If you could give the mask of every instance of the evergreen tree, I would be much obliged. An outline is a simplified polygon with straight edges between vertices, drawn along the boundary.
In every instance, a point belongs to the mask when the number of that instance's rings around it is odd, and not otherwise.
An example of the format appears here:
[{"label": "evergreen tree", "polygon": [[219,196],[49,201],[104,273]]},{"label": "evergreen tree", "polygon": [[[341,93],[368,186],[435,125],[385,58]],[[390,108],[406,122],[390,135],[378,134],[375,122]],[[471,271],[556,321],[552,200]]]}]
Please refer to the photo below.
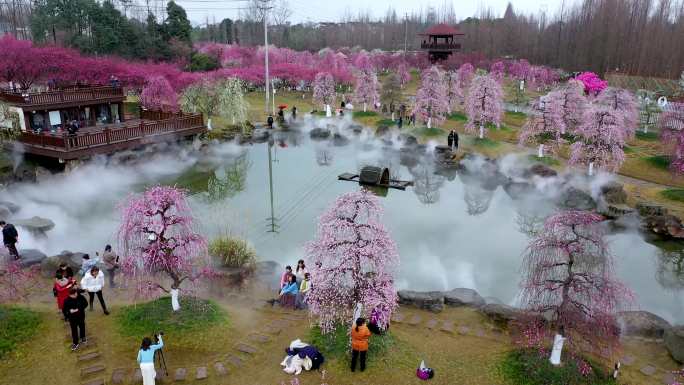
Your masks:
[{"label": "evergreen tree", "polygon": [[167,41],[174,38],[184,43],[191,44],[191,35],[192,27],[187,17],[186,11],[172,0],[167,3],[167,18],[164,24],[164,29]]}]

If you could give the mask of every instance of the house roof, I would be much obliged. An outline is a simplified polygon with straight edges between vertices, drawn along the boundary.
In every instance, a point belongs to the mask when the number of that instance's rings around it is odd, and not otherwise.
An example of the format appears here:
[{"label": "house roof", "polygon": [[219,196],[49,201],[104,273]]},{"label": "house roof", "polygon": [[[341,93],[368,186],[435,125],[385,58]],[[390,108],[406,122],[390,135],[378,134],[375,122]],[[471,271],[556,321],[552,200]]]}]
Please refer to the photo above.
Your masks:
[{"label": "house roof", "polygon": [[442,23],[438,24],[432,26],[422,33],[421,35],[435,35],[439,36],[452,35],[465,35],[454,27],[447,24]]}]

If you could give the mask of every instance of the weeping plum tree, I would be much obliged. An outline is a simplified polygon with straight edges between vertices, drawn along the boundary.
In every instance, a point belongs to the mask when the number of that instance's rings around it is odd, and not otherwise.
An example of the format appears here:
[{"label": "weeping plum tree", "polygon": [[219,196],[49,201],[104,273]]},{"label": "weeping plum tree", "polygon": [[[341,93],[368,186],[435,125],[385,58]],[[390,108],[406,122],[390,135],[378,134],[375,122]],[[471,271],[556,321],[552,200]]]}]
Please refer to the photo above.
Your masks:
[{"label": "weeping plum tree", "polygon": [[504,108],[503,103],[503,91],[501,85],[493,77],[486,75],[477,75],[472,82],[465,103],[465,108],[468,119],[466,126],[466,130],[471,133],[475,133],[479,126],[479,138],[483,140],[487,124],[492,124],[498,127],[500,126]]},{"label": "weeping plum tree", "polygon": [[377,76],[374,70],[369,67],[368,69],[363,69],[358,71],[355,77],[355,86],[354,93],[356,101],[363,104],[363,111],[366,112],[368,104],[375,105],[379,99],[378,88],[379,90],[379,84]]},{"label": "weeping plum tree", "polygon": [[538,150],[538,158],[544,157],[544,147],[546,143],[550,143],[553,152],[556,152],[564,142],[561,134],[564,130],[564,122],[562,118],[562,109],[559,94],[552,92],[540,98],[534,105],[532,114],[528,119],[522,128],[519,141],[521,145],[534,143],[539,145]]},{"label": "weeping plum tree", "polygon": [[168,80],[162,76],[154,76],[147,79],[146,84],[141,93],[140,97],[140,101],[143,107],[152,110],[170,112],[174,112],[178,111],[178,96],[171,86]]},{"label": "weeping plum tree", "polygon": [[627,139],[633,138],[636,132],[639,118],[639,112],[637,100],[631,92],[625,89],[609,87],[602,92],[597,98],[597,102],[605,106],[613,109],[618,115],[622,117],[623,125]]},{"label": "weeping plum tree", "polygon": [[616,172],[624,161],[624,153],[623,148],[625,144],[626,135],[622,117],[618,111],[599,105],[593,105],[584,113],[582,124],[577,128],[576,133],[580,139],[571,146],[571,156],[568,164],[588,166],[588,175],[593,175],[594,167]]},{"label": "weeping plum tree", "polygon": [[247,113],[249,105],[245,98],[242,84],[240,80],[236,78],[229,78],[224,80],[212,81],[205,79],[186,88],[181,95],[180,100],[181,109],[185,112],[201,113],[207,116],[207,127],[211,130],[211,118],[216,115],[222,116],[231,120],[234,125],[245,121],[247,117]]},{"label": "weeping plum tree", "polygon": [[460,66],[456,72],[460,82],[463,88],[468,88],[475,74],[475,69],[472,64],[468,63],[464,63],[464,64]]},{"label": "weeping plum tree", "polygon": [[21,261],[15,261],[7,256],[0,254],[0,258],[3,262],[0,266],[0,304],[9,303],[14,303],[27,300],[32,289],[39,285],[40,265],[35,265],[28,268],[23,267]]},{"label": "weeping plum tree", "polygon": [[564,340],[577,350],[589,345],[594,353],[613,349],[618,345],[619,337],[615,313],[632,300],[632,293],[613,276],[612,257],[608,249],[600,223],[604,217],[592,212],[582,211],[564,211],[547,218],[541,231],[530,243],[524,256],[521,299],[523,306],[533,313],[551,315],[551,322],[545,326],[555,332],[554,343],[550,359],[553,365],[559,365]]},{"label": "weeping plum tree", "polygon": [[352,318],[356,308],[360,304],[367,313],[374,312],[379,315],[381,324],[386,325],[397,305],[397,295],[393,284],[394,274],[399,262],[396,246],[381,221],[382,210],[378,198],[366,191],[345,193],[320,217],[316,239],[306,245],[306,253],[310,266],[312,284],[307,300],[311,312],[319,317],[319,324],[324,333],[330,332],[339,324],[347,324]]},{"label": "weeping plum tree", "polygon": [[[121,222],[118,232],[119,249],[123,254],[122,273],[136,284],[137,294],[146,297],[158,295],[162,292],[171,293],[173,310],[177,311],[181,308],[178,299],[181,284],[187,280],[193,282],[202,277],[212,277],[211,271],[208,267],[206,240],[193,230],[193,218],[184,191],[173,187],[155,186],[138,195],[131,195],[121,207]],[[168,277],[172,281],[168,290],[162,281],[157,279],[160,274]]]},{"label": "weeping plum tree", "polygon": [[[380,98],[383,103],[389,105],[396,105],[397,102],[401,100],[401,89],[400,80],[398,74],[391,73],[383,80],[382,87]],[[394,112],[392,112],[392,120],[394,120]]]},{"label": "weeping plum tree", "polygon": [[313,87],[313,98],[314,102],[323,105],[328,117],[332,116],[330,104],[334,103],[335,97],[335,82],[332,75],[327,72],[318,72],[315,77]]},{"label": "weeping plum tree", "polygon": [[492,64],[490,68],[490,73],[497,81],[501,82],[504,80],[505,74],[505,63],[502,61],[497,61]]},{"label": "weeping plum tree", "polygon": [[445,82],[443,73],[437,66],[432,66],[424,70],[421,74],[421,86],[416,95],[416,107],[417,113],[426,123],[428,128],[431,128],[433,122],[440,124],[445,120],[448,109],[447,90],[447,85]]},{"label": "weeping plum tree", "polygon": [[407,83],[411,81],[411,75],[408,69],[406,64],[402,63],[397,68],[397,75],[399,79],[401,89],[402,87],[402,90]]},{"label": "weeping plum tree", "polygon": [[584,95],[584,85],[578,80],[571,79],[566,85],[555,92],[558,93],[562,110],[563,128],[561,134],[565,134],[566,132],[574,133],[575,129],[581,124],[584,113],[587,107],[587,101]]},{"label": "weeping plum tree", "polygon": [[661,113],[658,119],[658,124],[661,131],[661,138],[665,147],[669,149],[670,155],[670,169],[673,174],[679,175],[684,174],[684,112],[681,110],[672,110]]},{"label": "weeping plum tree", "polygon": [[445,73],[445,79],[447,83],[448,114],[450,114],[454,108],[458,106],[463,103],[464,98],[463,89],[461,84],[460,79],[456,72],[449,71]]}]

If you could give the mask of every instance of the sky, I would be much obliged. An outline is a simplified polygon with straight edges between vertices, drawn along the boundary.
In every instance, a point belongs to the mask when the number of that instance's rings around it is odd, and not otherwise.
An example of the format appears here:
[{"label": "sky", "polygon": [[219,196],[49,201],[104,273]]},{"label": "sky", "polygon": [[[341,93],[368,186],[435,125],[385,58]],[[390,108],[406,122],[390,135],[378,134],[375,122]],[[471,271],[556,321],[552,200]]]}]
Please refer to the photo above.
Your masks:
[{"label": "sky", "polygon": [[[286,0],[292,12],[290,19],[291,23],[329,21],[339,21],[345,13],[355,16],[360,12],[369,13],[374,17],[383,17],[390,5],[394,8],[399,16],[426,8],[430,5],[439,8],[444,2],[443,0],[429,1],[405,0]],[[189,18],[193,24],[204,24],[207,18],[212,22],[215,18],[217,22],[227,17],[234,19],[238,18],[241,7],[245,7],[248,0],[175,0],[186,9]],[[462,19],[477,14],[478,10],[485,8],[489,8],[496,14],[502,15],[509,0],[445,0],[452,3],[458,19]],[[519,13],[537,13],[542,9],[546,9],[550,13],[555,12],[562,0],[511,0],[515,11]]]}]

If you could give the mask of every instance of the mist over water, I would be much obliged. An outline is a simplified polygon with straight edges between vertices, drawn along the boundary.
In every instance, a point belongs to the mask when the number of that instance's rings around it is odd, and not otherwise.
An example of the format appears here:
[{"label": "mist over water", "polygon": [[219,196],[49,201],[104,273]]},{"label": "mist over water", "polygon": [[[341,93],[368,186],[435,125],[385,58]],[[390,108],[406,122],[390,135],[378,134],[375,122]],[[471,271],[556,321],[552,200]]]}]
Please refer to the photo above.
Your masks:
[{"label": "mist over water", "polygon": [[[255,247],[260,259],[294,265],[303,255],[303,245],[315,237],[318,216],[342,193],[359,189],[357,183],[336,180],[344,172],[356,173],[364,165],[389,166],[392,178],[415,181],[415,186],[404,191],[390,190],[381,198],[385,211],[384,221],[400,249],[401,264],[396,281],[399,289],[426,290],[447,290],[458,287],[475,288],[481,295],[494,297],[514,305],[519,286],[521,258],[529,241],[529,233],[540,227],[544,217],[553,212],[560,180],[570,180],[579,187],[588,185],[594,196],[598,195],[598,187],[611,177],[604,174],[589,182],[582,176],[562,175],[552,178],[535,178],[533,189],[515,199],[500,186],[481,176],[492,172],[492,163],[479,156],[464,161],[465,171],[442,172],[437,168],[432,154],[437,142],[408,151],[402,150],[403,137],[396,131],[377,139],[367,128],[358,133],[349,117],[335,121],[306,116],[294,131],[274,133],[273,142],[241,146],[235,143],[216,143],[198,151],[192,145],[174,146],[131,160],[129,154],[96,159],[66,174],[55,175],[36,184],[19,184],[0,194],[0,199],[17,203],[22,208],[13,219],[37,216],[52,219],[56,224],[46,238],[38,238],[20,229],[20,249],[36,248],[51,256],[64,250],[94,253],[109,243],[115,244],[119,215],[115,207],[130,194],[155,184],[175,184],[188,190],[198,227],[209,239],[225,232],[247,238]],[[608,236],[619,277],[636,293],[639,308],[653,312],[671,321],[684,322],[684,278],[679,276],[671,260],[684,256],[673,251],[666,253],[645,241],[636,229],[631,229]],[[528,162],[524,156],[508,155],[498,160],[498,173],[514,181],[523,181],[521,163]],[[330,124],[330,139],[314,140],[309,137],[310,130]],[[346,137],[348,141],[333,138],[334,133]],[[272,181],[268,180],[270,151]]]}]

